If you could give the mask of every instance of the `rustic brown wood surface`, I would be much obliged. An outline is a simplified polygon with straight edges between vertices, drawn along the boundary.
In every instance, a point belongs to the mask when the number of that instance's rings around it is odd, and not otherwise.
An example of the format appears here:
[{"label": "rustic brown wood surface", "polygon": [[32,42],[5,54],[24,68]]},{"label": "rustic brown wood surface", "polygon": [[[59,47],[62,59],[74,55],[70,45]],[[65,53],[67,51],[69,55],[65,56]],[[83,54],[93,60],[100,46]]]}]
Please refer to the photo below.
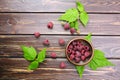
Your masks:
[{"label": "rustic brown wood surface", "polygon": [[[40,33],[43,34],[70,34],[70,32],[69,31],[65,31],[61,26],[61,22],[59,21],[58,20],[59,16],[63,14],[59,14],[51,13],[52,14],[44,13],[11,13],[13,14],[7,13],[1,13],[0,16],[0,34],[32,34],[36,31],[42,32]],[[80,26],[81,34],[89,34],[87,33],[91,32],[96,35],[120,35],[120,27],[119,29],[120,23],[120,14],[89,14],[90,18],[89,23],[87,27],[88,28],[83,28],[81,24]],[[46,26],[49,21],[53,21],[54,23],[54,29],[52,30],[48,29]]]},{"label": "rustic brown wood surface", "polygon": [[[75,3],[76,0],[11,0],[13,1],[5,0],[0,0],[1,1],[0,4],[0,11],[3,12],[63,12],[69,8],[75,7],[76,6]],[[120,0],[78,0],[80,1],[84,4],[87,11],[90,12],[108,13],[120,13]]]},{"label": "rustic brown wood surface", "polygon": [[[80,28],[81,32],[80,35],[74,34],[76,35],[71,35],[69,31],[65,31],[62,27],[60,21],[57,20],[59,16],[63,14],[66,10],[70,8],[75,7],[75,1],[77,0],[0,0],[0,80],[36,80],[36,79],[41,80],[120,80],[120,47],[120,0],[80,0],[85,6],[86,11],[89,13],[90,19],[88,24],[86,28],[83,28],[81,24]],[[79,76],[76,71],[74,65],[73,65],[66,59],[65,52],[65,46],[59,46],[58,41],[61,38],[65,39],[66,43],[71,39],[77,37],[83,37],[89,33],[90,32],[94,33],[93,34],[92,39],[92,43],[94,47],[103,51],[108,59],[116,65],[111,67],[106,67],[97,69],[97,71],[94,71],[90,69],[86,66],[84,74],[82,79],[79,78]],[[20,47],[22,45],[32,46],[36,48],[37,51],[39,51],[45,47],[42,43],[44,39],[49,39],[50,41],[50,45],[47,49],[47,57],[44,63],[40,64],[39,68],[34,71],[30,71],[26,69],[29,64],[30,63],[23,58],[23,54]],[[53,21],[54,22],[54,26],[53,30],[48,29],[46,26],[49,21]],[[59,65],[61,61],[64,61],[67,65],[66,69],[61,69],[60,70]],[[57,59],[53,59],[49,57],[51,52],[56,52],[57,54]],[[38,31],[41,33],[41,37],[37,39],[34,37],[33,33],[35,32]]]},{"label": "rustic brown wood surface", "polygon": [[[85,37],[83,36],[67,36],[61,35],[63,36],[53,35],[43,35],[39,38],[37,39],[33,36],[35,35],[18,35],[20,36],[16,35],[1,35],[0,46],[0,57],[22,57],[22,53],[23,54],[21,50],[20,45],[24,45],[22,44],[29,46],[34,46],[37,50],[38,51],[39,51],[45,47],[42,43],[44,39],[49,39],[50,43],[50,45],[51,46],[47,47],[47,57],[50,57],[50,53],[53,51],[55,51],[57,53],[57,57],[65,57],[65,53],[64,55],[65,50],[65,46],[59,46],[58,41],[62,36],[66,42],[66,43],[73,38],[78,37]],[[94,47],[94,48],[99,49],[105,52],[106,53],[106,57],[109,58],[120,58],[120,52],[119,48],[120,49],[119,45],[120,41],[120,37],[118,36],[92,36],[92,43]]]},{"label": "rustic brown wood surface", "polygon": [[[69,61],[63,58],[61,59],[62,58],[55,59],[47,58],[43,64],[40,64],[39,68],[37,70],[33,71],[28,71],[27,68],[28,64],[29,66],[29,62],[28,62],[22,58],[8,58],[6,59],[2,58],[1,60],[0,58],[0,63],[3,65],[0,65],[1,69],[1,73],[0,73],[2,77],[0,78],[3,79],[28,79],[32,80],[32,79],[49,80],[49,79],[52,80],[81,80],[79,77],[79,76],[76,71],[74,66],[68,62]],[[82,80],[91,80],[91,79],[96,80],[103,80],[101,79],[110,80],[119,80],[120,69],[119,65],[120,67],[120,60],[109,60],[112,62],[117,66],[111,67],[106,67],[99,69],[96,71],[90,70],[87,66],[85,70],[85,71],[83,75],[84,75]],[[67,67],[67,69],[59,69],[59,65],[61,61],[64,61],[66,63]]]}]

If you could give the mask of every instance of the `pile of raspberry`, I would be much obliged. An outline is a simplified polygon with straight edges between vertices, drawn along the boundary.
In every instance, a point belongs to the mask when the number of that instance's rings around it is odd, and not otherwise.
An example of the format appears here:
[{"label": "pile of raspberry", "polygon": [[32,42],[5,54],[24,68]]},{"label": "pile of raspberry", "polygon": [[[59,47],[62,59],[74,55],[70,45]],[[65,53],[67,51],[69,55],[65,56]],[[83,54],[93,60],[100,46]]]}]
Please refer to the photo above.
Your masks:
[{"label": "pile of raspberry", "polygon": [[67,48],[67,53],[70,60],[76,62],[74,63],[78,63],[82,61],[83,62],[90,58],[91,57],[90,46],[86,44],[86,42],[78,40],[75,40],[71,42]]}]

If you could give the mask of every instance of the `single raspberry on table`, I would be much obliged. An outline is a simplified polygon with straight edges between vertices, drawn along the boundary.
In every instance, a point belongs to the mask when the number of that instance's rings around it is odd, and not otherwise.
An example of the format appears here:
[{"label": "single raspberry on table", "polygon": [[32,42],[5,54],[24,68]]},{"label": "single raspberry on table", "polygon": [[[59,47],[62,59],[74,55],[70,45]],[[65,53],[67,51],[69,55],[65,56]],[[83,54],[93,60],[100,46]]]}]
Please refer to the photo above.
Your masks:
[{"label": "single raspberry on table", "polygon": [[47,46],[51,44],[50,43],[48,39],[45,39],[43,42],[43,44]]},{"label": "single raspberry on table", "polygon": [[69,23],[65,23],[67,24],[64,24],[64,29],[66,30],[70,29],[70,27]]},{"label": "single raspberry on table", "polygon": [[50,55],[51,57],[55,59],[57,56],[55,52],[52,52]]},{"label": "single raspberry on table", "polygon": [[54,22],[49,22],[47,25],[48,28],[51,29],[52,29],[54,24],[52,23]]},{"label": "single raspberry on table", "polygon": [[65,44],[65,43],[64,39],[60,38],[62,39],[59,39],[59,45],[64,46]]},{"label": "single raspberry on table", "polygon": [[38,32],[34,32],[34,36],[37,38],[41,37],[40,36],[40,33]]},{"label": "single raspberry on table", "polygon": [[61,62],[59,66],[62,70],[63,69],[66,68],[66,64],[63,62]]}]

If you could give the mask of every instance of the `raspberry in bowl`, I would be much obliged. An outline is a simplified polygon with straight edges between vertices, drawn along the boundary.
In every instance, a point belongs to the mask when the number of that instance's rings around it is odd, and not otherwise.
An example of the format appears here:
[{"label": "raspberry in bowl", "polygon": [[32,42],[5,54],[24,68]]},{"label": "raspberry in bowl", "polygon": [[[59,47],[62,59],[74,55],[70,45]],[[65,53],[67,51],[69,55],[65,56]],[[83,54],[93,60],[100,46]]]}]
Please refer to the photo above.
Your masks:
[{"label": "raspberry in bowl", "polygon": [[65,52],[67,58],[72,64],[81,66],[84,65],[88,64],[92,59],[94,54],[93,52],[93,48],[91,44],[91,43],[84,39],[80,38],[75,38],[71,40],[70,40],[66,47]]}]

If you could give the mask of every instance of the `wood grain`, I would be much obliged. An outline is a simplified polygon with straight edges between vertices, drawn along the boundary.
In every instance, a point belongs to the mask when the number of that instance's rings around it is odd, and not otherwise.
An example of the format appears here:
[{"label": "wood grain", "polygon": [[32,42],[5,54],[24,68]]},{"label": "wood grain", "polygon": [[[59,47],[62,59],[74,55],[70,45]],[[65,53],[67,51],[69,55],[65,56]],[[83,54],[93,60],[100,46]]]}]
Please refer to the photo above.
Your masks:
[{"label": "wood grain", "polygon": [[[61,22],[57,20],[61,14],[57,14],[39,13],[37,14],[33,13],[27,14],[29,13],[18,13],[20,14],[14,13],[10,13],[12,14],[6,13],[1,13],[0,16],[0,34],[32,34],[37,31],[41,33],[42,34],[70,34],[70,32],[69,31],[65,31],[62,27],[61,24]],[[120,35],[120,14],[89,14],[90,18],[89,22],[86,28],[85,28],[80,24],[81,35],[82,34],[89,34],[87,33],[91,32],[95,35]],[[53,21],[54,25],[54,26],[53,30],[47,28],[47,26],[46,26],[49,21]]]},{"label": "wood grain", "polygon": [[[60,15],[61,15],[68,9],[76,6],[75,3],[76,0],[0,0],[0,80],[120,80],[119,76],[120,76],[120,43],[120,0],[78,0],[81,1],[84,5],[86,10],[89,14],[89,18],[90,18],[89,22],[86,28],[85,27],[84,29],[80,23],[80,28],[81,32],[79,33],[83,36],[77,35],[71,35],[69,31],[65,31],[62,27],[60,21],[57,20]],[[82,79],[80,79],[78,74],[77,73],[74,65],[73,65],[66,59],[65,54],[65,46],[60,46],[57,41],[61,38],[62,38],[66,41],[66,45],[70,39],[77,37],[83,37],[89,33],[90,32],[92,32],[93,36],[92,37],[92,42],[95,48],[102,50],[105,54],[105,55],[115,66],[110,67],[106,67],[97,69],[97,71],[90,70],[87,65]],[[46,58],[44,62],[40,64],[38,69],[34,71],[31,71],[27,70],[27,66],[31,63],[23,59],[23,53],[20,47],[21,45],[34,46],[37,51],[38,52],[45,47],[47,48]],[[49,21],[53,21],[54,25],[54,26],[53,30],[48,29],[46,25]],[[49,47],[44,46],[42,43],[44,39],[49,39],[50,43]],[[60,70],[59,65],[62,61],[66,63],[67,67],[65,69],[61,69]],[[52,51],[57,53],[57,59],[53,59],[49,57]],[[39,32],[41,33],[41,37],[37,39],[35,38],[33,34],[35,32]]]},{"label": "wood grain", "polygon": [[[65,53],[64,50],[65,46],[59,46],[58,41],[61,38],[63,38],[66,42],[67,45],[67,42],[73,38],[78,37],[84,38],[83,37],[85,36],[65,36],[49,35],[41,35],[41,37],[37,39],[33,36],[35,35],[1,35],[0,38],[0,57],[22,57],[22,53],[23,54],[20,47],[22,45],[33,46],[35,47],[37,51],[39,51],[45,47],[42,43],[45,39],[48,39],[50,41],[50,45],[51,46],[47,47],[47,57],[50,57],[50,53],[52,52],[56,52],[57,53],[57,57],[65,57]],[[120,40],[120,36],[92,36],[92,43],[94,47],[94,48],[99,49],[106,53],[105,56],[108,58],[120,58],[120,44],[119,46]]]},{"label": "wood grain", "polygon": [[[34,79],[45,80],[65,80],[63,79],[70,80],[79,80],[79,76],[76,71],[74,66],[65,59],[53,59],[47,58],[44,63],[40,64],[39,68],[37,70],[33,71],[29,71],[28,72],[27,67],[29,64],[30,63],[25,60],[20,58],[0,58],[0,69],[1,67],[0,72],[1,72],[0,75],[0,79],[25,79],[30,80]],[[86,68],[82,79],[89,80],[99,80],[97,79],[102,80],[102,79],[109,80],[119,80],[120,69],[119,65],[120,67],[120,60],[109,60],[111,61],[115,64],[117,65],[113,67],[108,67],[100,68],[96,71],[90,70],[87,66]],[[61,69],[60,70],[59,65],[61,61],[65,62],[67,66],[66,69]]]},{"label": "wood grain", "polygon": [[[75,7],[76,6],[75,3],[76,0],[14,0],[10,1],[6,0],[0,0],[0,12],[63,12],[68,9],[71,8]],[[108,12],[106,13],[120,13],[120,0],[78,0],[82,2],[85,7],[86,11],[91,12],[95,12],[104,13]]]}]

